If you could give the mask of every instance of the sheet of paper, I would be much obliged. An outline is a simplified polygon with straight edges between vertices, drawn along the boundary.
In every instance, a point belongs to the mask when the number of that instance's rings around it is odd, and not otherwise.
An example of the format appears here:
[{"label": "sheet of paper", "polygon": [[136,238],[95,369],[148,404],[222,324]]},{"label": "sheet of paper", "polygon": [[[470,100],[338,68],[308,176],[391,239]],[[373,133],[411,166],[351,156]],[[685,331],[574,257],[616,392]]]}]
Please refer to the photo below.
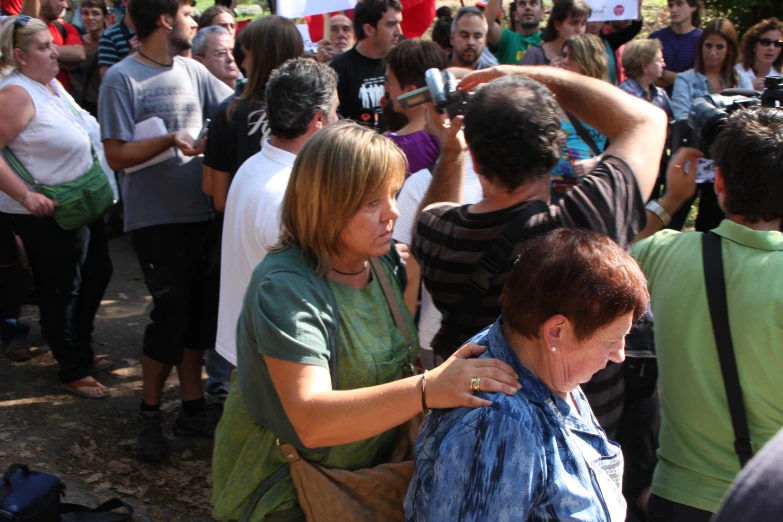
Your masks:
[{"label": "sheet of paper", "polygon": [[638,19],[638,0],[586,0],[592,9],[592,16],[587,20],[591,22],[604,21],[633,20]]},{"label": "sheet of paper", "polygon": [[317,43],[312,42],[308,26],[307,24],[297,24],[296,26],[300,33],[302,37],[304,44],[304,48],[305,52],[317,52]]},{"label": "sheet of paper", "polygon": [[277,4],[278,15],[289,18],[294,18],[327,13],[344,10],[352,9],[356,6],[357,0],[285,0]]},{"label": "sheet of paper", "polygon": [[[168,132],[163,121],[160,117],[155,116],[137,123],[134,129],[133,141],[140,141],[165,136]],[[169,159],[176,157],[176,149],[172,147],[165,150],[156,156],[145,162],[136,166],[124,169],[125,174],[129,174],[168,160]]]}]

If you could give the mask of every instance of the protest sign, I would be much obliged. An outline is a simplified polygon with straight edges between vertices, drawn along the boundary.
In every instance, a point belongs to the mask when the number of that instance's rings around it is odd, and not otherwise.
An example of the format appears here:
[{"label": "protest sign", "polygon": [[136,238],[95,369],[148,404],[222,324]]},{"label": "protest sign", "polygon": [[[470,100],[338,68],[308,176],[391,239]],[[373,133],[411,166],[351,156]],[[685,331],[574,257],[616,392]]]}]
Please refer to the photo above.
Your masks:
[{"label": "protest sign", "polygon": [[639,4],[638,0],[586,0],[592,9],[592,16],[587,20],[591,22],[604,21],[631,20],[636,20],[639,15]]},{"label": "protest sign", "polygon": [[317,52],[317,43],[314,43],[311,38],[309,29],[307,24],[295,24],[300,33],[302,37],[304,44],[304,48],[305,52]]},{"label": "protest sign", "polygon": [[350,9],[355,7],[357,0],[286,0],[278,4],[278,15],[289,18],[297,18],[306,16]]}]

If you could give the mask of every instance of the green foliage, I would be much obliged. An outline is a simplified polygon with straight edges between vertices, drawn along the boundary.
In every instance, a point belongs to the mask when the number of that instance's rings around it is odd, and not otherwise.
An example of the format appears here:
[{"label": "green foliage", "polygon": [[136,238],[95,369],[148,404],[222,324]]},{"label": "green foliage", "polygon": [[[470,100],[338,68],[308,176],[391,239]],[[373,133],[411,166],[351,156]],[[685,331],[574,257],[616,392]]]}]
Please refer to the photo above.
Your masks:
[{"label": "green foliage", "polygon": [[779,18],[783,19],[783,2],[780,0],[703,0],[706,10],[714,15],[729,18],[734,24],[740,36],[750,27],[763,19],[775,16]]}]

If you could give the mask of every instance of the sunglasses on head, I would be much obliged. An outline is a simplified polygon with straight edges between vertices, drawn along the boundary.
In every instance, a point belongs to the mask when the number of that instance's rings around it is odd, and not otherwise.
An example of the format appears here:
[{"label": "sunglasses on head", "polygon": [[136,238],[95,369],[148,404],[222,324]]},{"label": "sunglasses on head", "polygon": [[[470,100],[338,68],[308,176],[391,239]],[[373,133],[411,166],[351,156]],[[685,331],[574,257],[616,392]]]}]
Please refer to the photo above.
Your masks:
[{"label": "sunglasses on head", "polygon": [[773,45],[778,48],[783,48],[783,40],[774,40],[767,38],[760,38],[758,41],[759,44],[765,47],[767,47],[771,45]]},{"label": "sunglasses on head", "polygon": [[14,32],[12,40],[12,47],[15,48],[15,40],[16,28],[21,28],[26,27],[32,18],[27,15],[17,15],[14,20]]},{"label": "sunglasses on head", "polygon": [[15,27],[26,27],[29,22],[29,21],[33,18],[27,15],[19,15],[15,17],[14,23]]}]

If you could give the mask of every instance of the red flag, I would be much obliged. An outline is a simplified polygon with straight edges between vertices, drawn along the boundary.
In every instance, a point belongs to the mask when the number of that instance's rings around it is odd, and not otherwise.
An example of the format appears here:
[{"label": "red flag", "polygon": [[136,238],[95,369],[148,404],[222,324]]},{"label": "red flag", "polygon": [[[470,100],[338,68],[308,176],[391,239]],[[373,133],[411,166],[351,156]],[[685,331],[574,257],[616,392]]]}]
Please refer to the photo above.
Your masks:
[{"label": "red flag", "polygon": [[406,38],[416,38],[420,37],[425,33],[432,23],[434,19],[436,11],[436,0],[400,0],[403,7],[403,13],[402,30]]}]

